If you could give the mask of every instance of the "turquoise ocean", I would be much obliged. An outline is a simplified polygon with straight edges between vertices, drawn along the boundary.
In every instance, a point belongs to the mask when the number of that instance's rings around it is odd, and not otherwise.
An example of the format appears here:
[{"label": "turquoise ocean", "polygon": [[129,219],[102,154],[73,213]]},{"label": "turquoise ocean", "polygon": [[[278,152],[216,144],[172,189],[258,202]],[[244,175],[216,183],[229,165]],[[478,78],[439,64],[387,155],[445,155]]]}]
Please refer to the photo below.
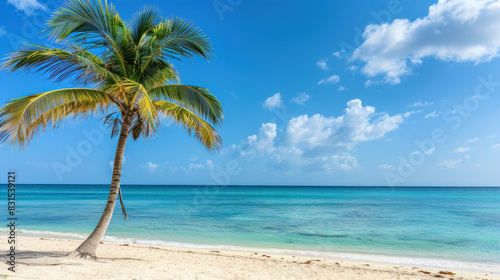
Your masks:
[{"label": "turquoise ocean", "polygon": [[[118,201],[113,218],[105,237],[107,241],[214,249],[262,252],[385,262],[399,264],[462,268],[466,269],[500,272],[500,188],[466,187],[354,187],[272,186],[160,186],[123,185],[122,190],[129,221],[124,221]],[[82,239],[92,231],[99,219],[107,199],[109,185],[18,185],[16,191],[18,227],[24,235]]]}]

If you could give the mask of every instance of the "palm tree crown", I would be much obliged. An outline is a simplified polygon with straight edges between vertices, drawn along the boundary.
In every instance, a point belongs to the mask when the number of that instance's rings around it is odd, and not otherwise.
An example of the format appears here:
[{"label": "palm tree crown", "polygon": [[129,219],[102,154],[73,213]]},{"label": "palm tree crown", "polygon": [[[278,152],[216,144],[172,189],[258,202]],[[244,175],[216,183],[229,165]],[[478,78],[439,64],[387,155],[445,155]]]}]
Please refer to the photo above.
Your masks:
[{"label": "palm tree crown", "polygon": [[67,117],[84,118],[101,114],[105,122],[112,127],[112,136],[117,135],[123,121],[130,122],[130,134],[135,138],[153,136],[160,128],[163,117],[172,120],[191,133],[209,150],[218,150],[223,143],[214,126],[220,126],[223,119],[223,110],[220,102],[205,88],[180,84],[177,71],[173,67],[169,60],[198,55],[208,59],[212,58],[212,47],[207,37],[200,29],[183,19],[177,18],[163,19],[154,8],[144,8],[128,23],[122,21],[114,6],[97,0],[71,0],[54,13],[48,24],[48,28],[42,33],[58,44],[59,48],[29,44],[26,48],[10,53],[3,67],[12,71],[40,72],[49,75],[52,80],[59,82],[70,79],[78,88],[61,89],[12,99],[0,111],[0,143],[25,148],[31,139],[49,126],[55,128]]}]

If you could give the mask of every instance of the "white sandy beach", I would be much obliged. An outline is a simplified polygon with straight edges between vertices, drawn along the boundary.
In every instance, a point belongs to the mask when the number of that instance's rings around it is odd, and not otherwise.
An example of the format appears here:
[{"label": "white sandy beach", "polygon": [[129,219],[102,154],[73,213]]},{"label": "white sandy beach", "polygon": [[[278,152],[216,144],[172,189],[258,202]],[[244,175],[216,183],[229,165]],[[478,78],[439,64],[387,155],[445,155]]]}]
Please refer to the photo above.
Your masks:
[{"label": "white sandy beach", "polygon": [[[489,273],[454,271],[444,271],[414,267],[404,267],[382,264],[352,262],[330,259],[318,259],[295,256],[284,256],[245,252],[208,250],[105,242],[99,246],[97,254],[100,260],[94,261],[78,259],[71,259],[65,256],[79,245],[81,241],[75,240],[36,238],[38,237],[19,237],[16,255],[16,272],[10,272],[6,263],[2,260],[2,270],[0,276],[9,279],[188,279],[192,280],[215,279],[404,279],[500,279],[500,275]],[[2,256],[6,259],[6,244],[2,249]],[[448,272],[456,273],[454,276]]]}]

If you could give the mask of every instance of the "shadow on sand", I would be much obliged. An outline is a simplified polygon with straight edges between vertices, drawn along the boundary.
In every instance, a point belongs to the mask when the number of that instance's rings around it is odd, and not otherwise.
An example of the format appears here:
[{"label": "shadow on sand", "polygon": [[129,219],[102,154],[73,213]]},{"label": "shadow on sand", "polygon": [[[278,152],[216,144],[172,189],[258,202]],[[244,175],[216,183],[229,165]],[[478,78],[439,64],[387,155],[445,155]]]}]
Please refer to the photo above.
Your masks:
[{"label": "shadow on sand", "polygon": [[[131,260],[142,261],[138,258],[99,258],[99,256],[97,260],[91,260],[77,259],[69,257],[70,252],[50,251],[39,251],[25,250],[21,250],[16,253],[16,263],[25,265],[30,266],[48,266],[71,265],[84,265],[88,261],[99,262],[104,263],[108,261],[125,260]],[[7,251],[2,251],[0,254],[4,255],[8,253]]]},{"label": "shadow on sand", "polygon": [[79,263],[73,262],[68,262],[69,258],[66,257],[70,254],[66,252],[50,251],[42,251],[22,250],[22,249],[16,252],[16,263],[25,265],[30,266],[55,266],[64,264],[65,265],[80,265]]}]

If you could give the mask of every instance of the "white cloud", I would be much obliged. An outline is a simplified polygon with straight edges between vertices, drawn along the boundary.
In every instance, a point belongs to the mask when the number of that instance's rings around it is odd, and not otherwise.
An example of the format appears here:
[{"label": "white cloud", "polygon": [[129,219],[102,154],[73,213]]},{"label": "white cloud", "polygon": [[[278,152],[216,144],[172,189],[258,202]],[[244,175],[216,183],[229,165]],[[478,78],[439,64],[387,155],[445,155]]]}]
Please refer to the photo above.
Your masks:
[{"label": "white cloud", "polygon": [[281,98],[280,93],[276,93],[276,94],[266,99],[263,105],[263,107],[268,109],[271,110],[274,108],[277,108],[282,106],[282,102]]},{"label": "white cloud", "polygon": [[213,170],[215,166],[214,165],[212,161],[210,160],[206,160],[206,167],[211,170]]},{"label": "white cloud", "polygon": [[423,102],[419,101],[417,102],[416,102],[407,106],[407,107],[411,108],[416,107],[422,107],[429,106],[435,103],[431,102]]},{"label": "white cloud", "polygon": [[[194,171],[203,170],[211,170],[215,169],[215,166],[211,160],[207,160],[206,159],[205,164],[191,162],[187,168],[185,167],[181,167],[181,169],[186,173],[184,174],[189,174]],[[178,168],[176,167],[174,168],[170,168],[171,172],[174,173],[176,172]]]},{"label": "white cloud", "polygon": [[358,167],[356,158],[347,152],[358,143],[383,138],[388,133],[397,129],[404,119],[410,116],[413,112],[390,116],[386,114],[375,113],[375,108],[370,106],[362,106],[360,99],[355,99],[348,102],[344,115],[337,117],[329,117],[318,114],[310,116],[303,115],[290,119],[286,125],[286,128],[278,133],[276,124],[272,123],[262,124],[258,135],[251,135],[241,145],[232,145],[236,156],[250,158],[257,156],[266,157],[269,161],[269,165],[278,168],[278,166],[291,170],[295,168],[302,170],[316,170],[320,169],[329,172],[336,170],[350,170]]},{"label": "white cloud", "polygon": [[444,61],[464,62],[468,61],[477,63],[488,61],[499,54],[500,44],[500,16],[500,2],[489,0],[441,0],[430,6],[428,15],[422,18],[418,18],[413,21],[406,19],[397,19],[389,23],[367,25],[363,34],[364,42],[354,52],[351,58],[362,60],[365,64],[361,71],[369,77],[384,75],[384,82],[395,84],[399,83],[401,76],[410,74],[413,66],[422,64],[424,58],[432,57]]},{"label": "white cloud", "polygon": [[496,144],[495,144],[491,146],[491,149],[495,151],[498,150],[496,149],[500,147],[500,143]]},{"label": "white cloud", "polygon": [[329,157],[325,157],[322,159],[326,162],[321,166],[325,171],[330,172],[335,170],[338,169],[346,171],[354,169],[358,167],[357,160],[354,156],[353,158],[349,153],[343,152],[345,153],[336,154]]},{"label": "white cloud", "polygon": [[331,145],[340,145],[350,147],[359,142],[374,140],[384,137],[385,134],[398,128],[405,118],[403,114],[391,116],[384,114],[373,120],[375,112],[375,108],[370,106],[363,107],[360,99],[355,99],[348,102],[345,110],[345,114],[339,117],[327,117],[317,114],[312,116],[304,115],[291,119],[288,123],[286,130],[289,142],[293,144],[306,144],[310,146]]},{"label": "white cloud", "polygon": [[338,91],[344,91],[347,89],[343,86],[339,86]]},{"label": "white cloud", "polygon": [[438,166],[442,166],[448,168],[455,168],[459,166],[463,161],[462,159],[457,159],[459,160],[446,160],[439,164],[438,165]]},{"label": "white cloud", "polygon": [[386,164],[381,164],[383,165],[379,165],[378,167],[383,170],[396,170],[396,167],[392,165]]},{"label": "white cloud", "polygon": [[202,164],[194,163],[190,163],[190,164],[187,169],[183,167],[182,168],[185,172],[186,174],[190,174],[191,172],[195,170],[203,169],[206,167]]},{"label": "white cloud", "polygon": [[340,59],[341,57],[342,59],[345,55],[345,50],[339,50],[341,51],[334,52],[332,55]]},{"label": "white cloud", "polygon": [[440,116],[442,114],[439,112],[433,111],[432,113],[426,114],[424,118],[436,118]]},{"label": "white cloud", "polygon": [[434,153],[435,149],[436,148],[431,148],[423,153],[425,153],[425,155],[430,155]]},{"label": "white cloud", "polygon": [[146,168],[148,172],[152,174],[155,173],[160,166],[160,165],[150,162],[148,162],[148,164],[143,168]]},{"label": "white cloud", "polygon": [[48,8],[37,0],[7,0],[7,3],[13,5],[17,10],[22,11],[28,16],[33,15],[34,15],[36,10],[39,10],[46,11],[47,9]]},{"label": "white cloud", "polygon": [[465,142],[470,143],[475,142],[479,140],[479,138],[477,137],[469,139]]},{"label": "white cloud", "polygon": [[304,93],[299,93],[296,97],[292,98],[292,100],[291,101],[298,104],[303,105],[310,99],[310,96],[308,94]]},{"label": "white cloud", "polygon": [[413,114],[420,113],[424,110],[418,110],[416,111],[410,111],[403,114],[404,117],[408,117],[412,115]]},{"label": "white cloud", "polygon": [[319,60],[316,63],[317,66],[323,70],[329,70],[328,63],[327,65],[328,58],[323,58]]},{"label": "white cloud", "polygon": [[354,75],[355,73],[358,68],[358,67],[354,65],[351,65],[345,68],[353,72]]},{"label": "white cloud", "polygon": [[[252,135],[247,138],[246,145],[254,148],[259,154],[263,154],[265,152],[272,152],[274,149],[274,140],[277,135],[276,128],[276,124],[272,123],[265,123],[267,124],[262,124],[259,130],[259,135]],[[239,156],[248,156],[253,155],[254,150],[253,149],[249,151],[246,149],[242,149]]]},{"label": "white cloud", "polygon": [[7,34],[7,31],[6,31],[4,26],[0,26],[0,37],[1,37]]},{"label": "white cloud", "polygon": [[330,83],[330,84],[334,84],[339,82],[340,81],[340,77],[337,75],[333,75],[328,78],[323,79],[318,82],[318,85]]},{"label": "white cloud", "polygon": [[176,166],[172,167],[169,167],[170,172],[173,174],[175,174],[177,172],[179,168]]},{"label": "white cloud", "polygon": [[453,151],[456,153],[461,153],[466,152],[470,150],[470,147],[460,147],[456,149]]}]

